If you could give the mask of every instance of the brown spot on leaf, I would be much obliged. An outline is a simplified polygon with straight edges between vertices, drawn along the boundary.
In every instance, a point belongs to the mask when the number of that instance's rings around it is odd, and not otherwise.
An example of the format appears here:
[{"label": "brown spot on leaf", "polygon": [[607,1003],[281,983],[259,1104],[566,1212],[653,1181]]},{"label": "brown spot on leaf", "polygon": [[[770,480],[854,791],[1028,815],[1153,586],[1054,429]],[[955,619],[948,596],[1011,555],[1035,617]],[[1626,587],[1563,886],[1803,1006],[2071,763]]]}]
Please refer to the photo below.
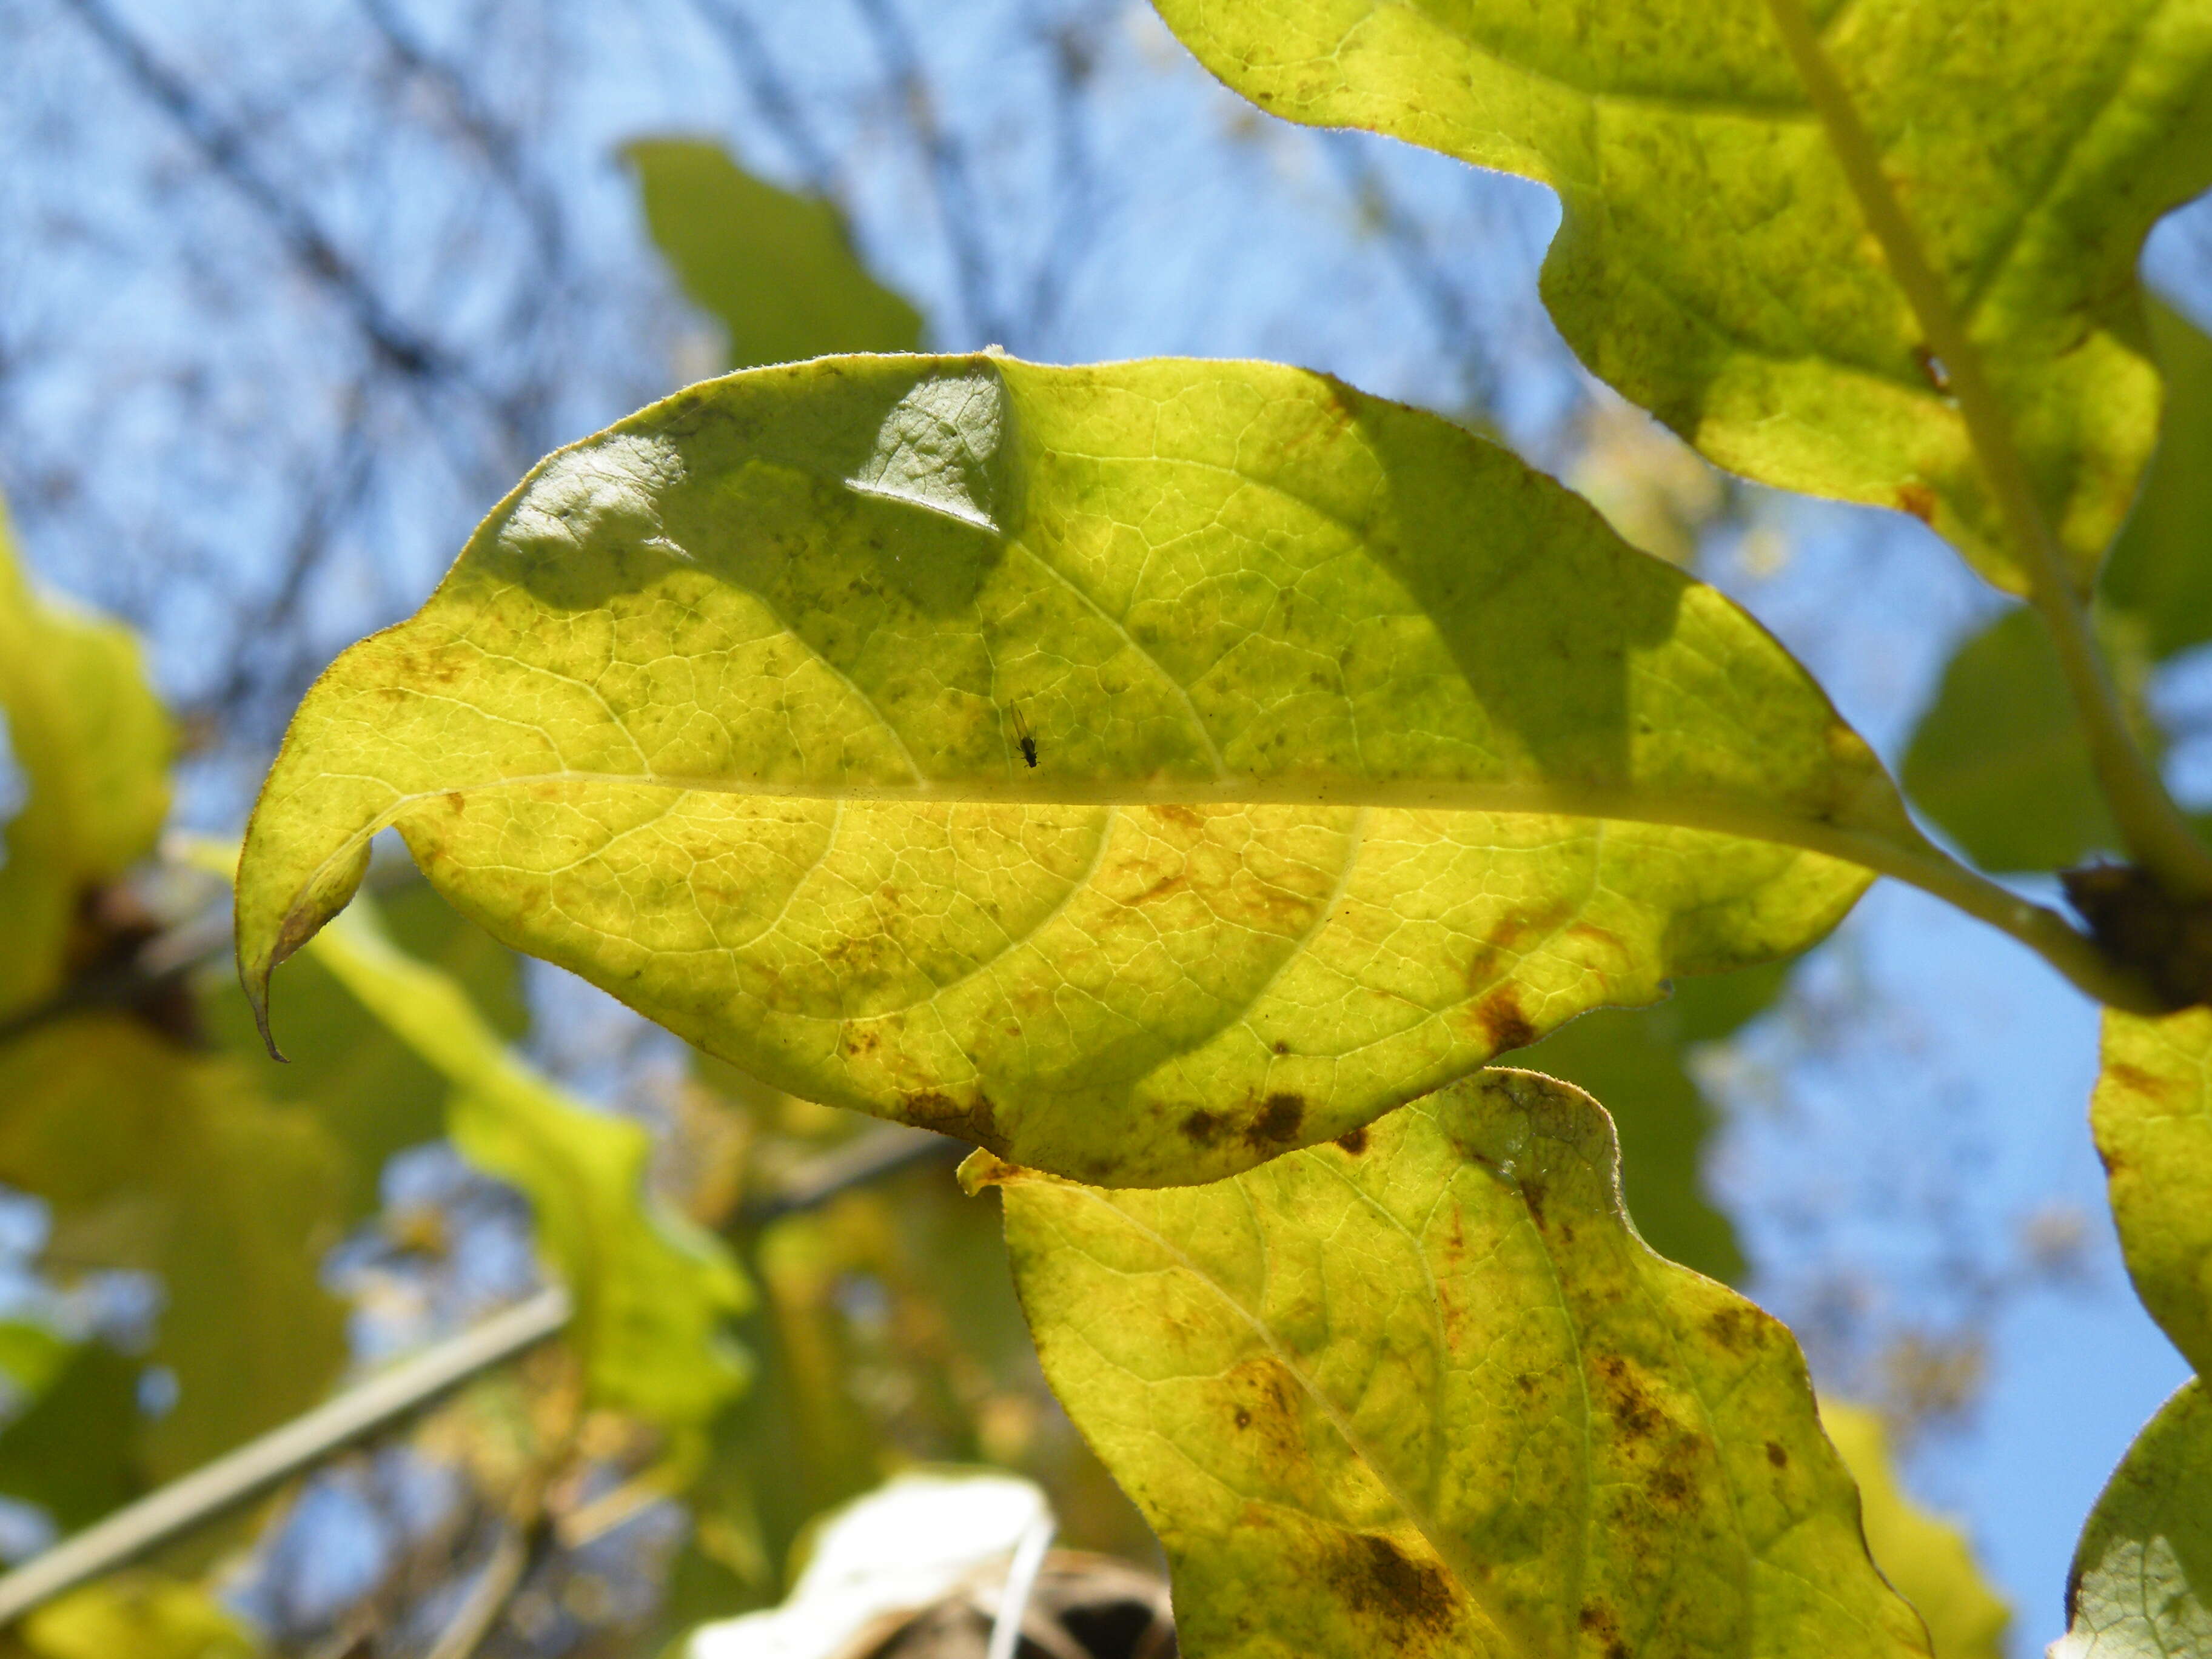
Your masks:
[{"label": "brown spot on leaf", "polygon": [[996,1128],[994,1112],[987,1097],[979,1095],[972,1104],[964,1104],[941,1091],[926,1091],[905,1096],[900,1104],[906,1120],[935,1132],[981,1146],[1003,1158],[1009,1152],[1010,1144]]},{"label": "brown spot on leaf", "polygon": [[1435,1563],[1413,1559],[1389,1538],[1363,1534],[1330,1575],[1334,1586],[1357,1612],[1381,1614],[1431,1634],[1440,1634],[1449,1628],[1454,1620],[1454,1598],[1449,1579]]},{"label": "brown spot on leaf", "polygon": [[1193,831],[1201,830],[1206,824],[1205,816],[1194,807],[1178,805],[1164,805],[1150,807],[1150,812],[1156,817]]},{"label": "brown spot on leaf", "polygon": [[1932,524],[1937,504],[1936,498],[1931,489],[1919,483],[1907,483],[1899,487],[1896,495],[1897,507],[1926,524]]},{"label": "brown spot on leaf", "polygon": [[1532,1178],[1522,1180],[1519,1188],[1522,1200],[1532,1219],[1540,1230],[1546,1225],[1545,1204],[1547,1191],[1542,1182]]},{"label": "brown spot on leaf", "polygon": [[1304,1118],[1305,1104],[1303,1097],[1293,1093],[1279,1092],[1266,1097],[1258,1115],[1245,1129],[1244,1138],[1248,1144],[1285,1146],[1295,1139]]},{"label": "brown spot on leaf", "polygon": [[1235,1412],[1234,1419],[1237,1427],[1242,1429],[1249,1427],[1252,1420],[1251,1414],[1249,1410],[1240,1407]]},{"label": "brown spot on leaf", "polygon": [[1765,1450],[1768,1462],[1776,1468],[1787,1468],[1790,1458],[1785,1449],[1776,1442],[1771,1440],[1765,1443]]},{"label": "brown spot on leaf", "polygon": [[1278,1040],[1272,1046],[1272,1052],[1278,1055],[1286,1055],[1289,1052],[1289,1046],[1286,1041]]},{"label": "brown spot on leaf", "polygon": [[1527,1046],[1535,1041],[1538,1034],[1521,1007],[1516,987],[1502,986],[1479,1003],[1472,1017],[1493,1054]]},{"label": "brown spot on leaf", "polygon": [[452,811],[457,814],[465,811],[465,798],[461,791],[448,791],[444,797],[447,806]]},{"label": "brown spot on leaf", "polygon": [[1367,1146],[1367,1131],[1364,1127],[1355,1128],[1337,1138],[1334,1144],[1349,1156],[1357,1157],[1364,1153]]},{"label": "brown spot on leaf", "polygon": [[1210,1146],[1219,1139],[1224,1127],[1224,1121],[1220,1115],[1210,1111],[1202,1109],[1193,1112],[1184,1118],[1180,1127],[1182,1132],[1187,1138],[1201,1146]]},{"label": "brown spot on leaf", "polygon": [[1753,1334],[1754,1320],[1747,1308],[1729,1304],[1717,1311],[1707,1323],[1707,1333],[1718,1345],[1732,1352],[1741,1352],[1748,1345]]}]

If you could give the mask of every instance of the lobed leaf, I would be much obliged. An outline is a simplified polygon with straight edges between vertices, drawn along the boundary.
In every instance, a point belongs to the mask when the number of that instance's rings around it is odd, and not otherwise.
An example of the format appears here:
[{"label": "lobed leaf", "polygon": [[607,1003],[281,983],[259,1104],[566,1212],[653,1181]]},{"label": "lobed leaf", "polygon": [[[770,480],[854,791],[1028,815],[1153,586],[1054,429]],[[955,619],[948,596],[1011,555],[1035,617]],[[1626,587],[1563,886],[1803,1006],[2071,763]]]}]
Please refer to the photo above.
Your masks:
[{"label": "lobed leaf", "polygon": [[697,1434],[743,1386],[744,1362],[726,1335],[726,1322],[750,1304],[750,1291],[727,1249],[652,1195],[645,1184],[652,1144],[643,1125],[576,1103],[515,1055],[453,977],[402,954],[389,942],[374,904],[364,902],[315,941],[317,958],[380,1020],[449,1081],[447,1128],[457,1147],[476,1165],[518,1186],[532,1203],[542,1243],[578,1303],[574,1330],[594,1401],[643,1419],[680,1439]]},{"label": "lobed leaf", "polygon": [[249,994],[353,893],[374,832],[395,824],[439,890],[499,938],[573,969],[696,1043],[792,1093],[946,1131],[1058,1172],[1122,1183],[1197,1182],[1346,1131],[1600,1003],[1650,1001],[1670,975],[1718,971],[1800,950],[1833,925],[1880,865],[1927,854],[1872,754],[1775,642],[1723,597],[1622,544],[1588,507],[1504,452],[1441,420],[1273,365],[1161,361],[1070,370],[985,356],[841,360],[750,373],[688,390],[544,462],[486,522],[420,614],[345,653],[302,703],[249,830],[238,892],[240,967]]},{"label": "lobed leaf", "polygon": [[921,343],[921,317],[904,298],[877,283],[853,252],[837,210],[826,202],[787,191],[744,173],[715,143],[675,138],[633,140],[623,152],[638,172],[642,204],[653,240],[694,301],[719,318],[729,335],[728,366],[734,368],[849,352],[908,350]]},{"label": "lobed leaf", "polygon": [[1919,1613],[1928,1628],[1934,1659],[2005,1659],[2011,1610],[1984,1578],[1966,1536],[1952,1522],[1919,1509],[1898,1484],[1885,1430],[1878,1415],[1863,1407],[1832,1401],[1822,1402],[1820,1413],[1823,1429],[1842,1457],[1859,1490],[1863,1527],[1870,1555],[1886,1578]]},{"label": "lobed leaf", "polygon": [[2192,1377],[2169,1400],[2136,1439],[2097,1501],[2080,1540],[2069,1577],[2067,1596],[2068,1633],[2049,1649],[2049,1659],[2196,1659],[2212,1651],[2212,1509],[2204,1500],[2212,1486],[2212,1405],[2201,1379]]},{"label": "lobed leaf", "polygon": [[174,744],[167,717],[147,684],[136,641],[123,628],[46,604],[33,593],[10,543],[4,508],[0,508],[0,1020],[38,1004],[59,988],[71,966],[69,949],[81,899],[88,890],[113,878],[152,850],[168,806],[167,767]]},{"label": "lobed leaf", "polygon": [[2140,1299],[2200,1376],[2212,1370],[2212,1009],[2199,1007],[2154,1019],[2106,1010],[2102,1033],[2101,1071],[2092,1100],[2092,1128],[2107,1173],[2109,1195],[2129,1271]]},{"label": "lobed leaf", "polygon": [[[1764,0],[1660,0],[1643,5],[1456,0],[1156,0],[1164,21],[1215,75],[1273,113],[1310,124],[1370,129],[1543,182],[1559,192],[1565,217],[1542,273],[1547,305],[1585,364],[1724,466],[1771,485],[1903,509],[1929,521],[1999,586],[2025,590],[1943,376],[1863,217],[1829,131],[1816,115]],[[2198,3],[2024,0],[1995,18],[1966,0],[1895,0],[1868,7],[1811,0],[1823,44],[1936,276],[1979,349],[2040,494],[2084,584],[2124,517],[2156,433],[2160,396],[2134,271],[2139,245],[2156,217],[2212,183],[2212,18]]]},{"label": "lobed leaf", "polygon": [[1173,1572],[1179,1641],[1194,1659],[1251,1655],[1840,1655],[1926,1653],[1922,1628],[1867,1559],[1851,1480],[1820,1428],[1802,1358],[1784,1328],[1730,1291],[1651,1254],[1621,1211],[1610,1121],[1579,1090],[1529,1073],[1484,1072],[1346,1137],[1206,1187],[1153,1192],[1088,1188],[975,1156],[969,1176],[1000,1186],[1015,1276],[1048,1377],[1074,1419],[1159,1534]]},{"label": "lobed leaf", "polygon": [[1739,1281],[1746,1268],[1731,1221],[1704,1195],[1702,1166],[1705,1145],[1717,1115],[1688,1066],[1692,1048],[1726,1038],[1770,1006],[1785,982],[1786,966],[1778,963],[1744,972],[1680,981],[1669,1000],[1648,1008],[1596,1010],[1566,1024],[1519,1056],[1525,1066],[1575,1085],[1595,1098],[1609,1101],[1620,1146],[1624,1200],[1639,1233],[1660,1255],[1723,1282]]}]

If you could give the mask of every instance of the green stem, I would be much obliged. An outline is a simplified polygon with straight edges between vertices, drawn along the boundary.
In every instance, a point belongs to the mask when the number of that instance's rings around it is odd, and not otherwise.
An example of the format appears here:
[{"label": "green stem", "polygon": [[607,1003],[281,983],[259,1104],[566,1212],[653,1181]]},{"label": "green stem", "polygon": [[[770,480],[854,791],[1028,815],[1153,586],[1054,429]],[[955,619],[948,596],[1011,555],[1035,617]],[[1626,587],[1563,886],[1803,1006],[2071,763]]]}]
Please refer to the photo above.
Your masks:
[{"label": "green stem", "polygon": [[2129,729],[2123,707],[2094,637],[2088,617],[1978,351],[1922,248],[1881,167],[1880,155],[1821,43],[1802,0],[1768,0],[1769,9],[1863,213],[1933,351],[1942,362],[1970,440],[2030,584],[2029,598],[2056,643],[2063,672],[2084,725],[2094,769],[2131,855],[2177,899],[2212,898],[2212,854],[2195,837]]}]

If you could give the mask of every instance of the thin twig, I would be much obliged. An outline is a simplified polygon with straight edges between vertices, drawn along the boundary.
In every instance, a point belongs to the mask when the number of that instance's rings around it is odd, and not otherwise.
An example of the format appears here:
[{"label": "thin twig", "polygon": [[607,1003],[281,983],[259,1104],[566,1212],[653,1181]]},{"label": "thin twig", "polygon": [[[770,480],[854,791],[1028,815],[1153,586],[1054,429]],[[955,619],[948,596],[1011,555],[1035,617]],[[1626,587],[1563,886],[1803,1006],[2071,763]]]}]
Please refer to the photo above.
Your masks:
[{"label": "thin twig", "polygon": [[391,1369],[110,1516],[0,1577],[0,1627],[63,1592],[112,1571],[400,1416],[411,1413],[474,1376],[504,1363],[559,1332],[573,1315],[571,1298],[556,1285]]},{"label": "thin twig", "polygon": [[424,1659],[471,1659],[490,1633],[522,1582],[533,1553],[530,1534],[521,1528],[504,1526],[492,1553],[457,1611]]},{"label": "thin twig", "polygon": [[1881,166],[1881,157],[1801,0],[1768,0],[1769,8],[1864,216],[1936,356],[1941,359],[1975,453],[2030,584],[2030,600],[2051,633],[2069,689],[2083,722],[2097,775],[2130,853],[2177,899],[2212,897],[2212,853],[2198,842],[2134,737],[2059,544],[2014,441],[2009,418],[1987,376],[1978,351],[1928,258]]}]

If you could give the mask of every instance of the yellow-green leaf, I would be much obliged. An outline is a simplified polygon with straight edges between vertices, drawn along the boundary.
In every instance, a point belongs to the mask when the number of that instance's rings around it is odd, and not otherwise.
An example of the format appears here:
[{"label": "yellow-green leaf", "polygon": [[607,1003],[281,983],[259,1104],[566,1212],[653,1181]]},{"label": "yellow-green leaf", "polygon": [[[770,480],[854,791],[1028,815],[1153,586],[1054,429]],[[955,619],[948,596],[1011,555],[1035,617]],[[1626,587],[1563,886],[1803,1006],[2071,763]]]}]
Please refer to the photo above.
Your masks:
[{"label": "yellow-green leaf", "polygon": [[42,1659],[248,1659],[263,1650],[260,1643],[202,1587],[147,1573],[132,1572],[79,1589],[29,1614],[22,1630],[29,1649]]},{"label": "yellow-green leaf", "polygon": [[2140,1299],[2200,1376],[2212,1370],[2212,1008],[2198,1007],[2155,1019],[2106,1010],[2104,1019],[2100,1075],[2092,1098],[2092,1127],[2107,1172],[2109,1195],[2129,1271]]},{"label": "yellow-green leaf", "polygon": [[2102,592],[2110,603],[2141,623],[2150,654],[2158,660],[2212,639],[2212,338],[2166,305],[2153,301],[2148,308],[2152,338],[2167,389],[2159,448],[2136,502],[2103,575]]},{"label": "yellow-green leaf", "polygon": [[1966,1537],[1953,1523],[1920,1510],[1898,1484],[1883,1425],[1875,1413],[1832,1400],[1820,1405],[1820,1422],[1859,1486],[1863,1530],[1871,1557],[1892,1585],[1911,1603],[1927,1625],[1935,1659],[2004,1659],[2010,1608],[1986,1583]]},{"label": "yellow-green leaf", "polygon": [[2191,1378],[2171,1398],[2137,1438],[2098,1500],[2077,1547],[2066,1590],[2069,1632],[2049,1649],[2049,1659],[2203,1659],[2212,1653],[2212,1403],[2201,1380]]},{"label": "yellow-green leaf", "polygon": [[578,1302],[576,1334],[593,1399],[653,1423],[680,1439],[698,1432],[743,1384],[744,1364],[725,1327],[750,1300],[740,1271],[725,1247],[653,1195],[645,1186],[652,1142],[642,1125],[576,1103],[515,1055],[453,977],[404,955],[390,943],[374,905],[365,901],[316,940],[316,958],[453,1085],[447,1132],[470,1161],[520,1188],[533,1205],[542,1243]]},{"label": "yellow-green leaf", "polygon": [[946,1130],[1062,1174],[1131,1183],[1194,1182],[1342,1133],[1599,1003],[1650,1001],[1669,975],[1719,971],[1797,951],[1831,927],[1869,878],[1844,860],[1905,865],[1926,854],[1880,766],[1795,662],[1724,597],[1623,544],[1584,504],[1499,449],[1435,416],[1364,397],[1325,377],[1263,364],[1163,361],[1067,369],[984,356],[842,360],[744,374],[687,391],[548,459],[487,521],[418,616],[352,648],[302,703],[250,827],[239,885],[240,959],[249,992],[349,898],[378,829],[396,824],[435,885],[497,937],[574,969],[695,1042],[794,1094]]},{"label": "yellow-green leaf", "polygon": [[[1542,274],[1545,301],[1589,367],[1727,467],[1773,485],[1900,508],[1929,520],[1996,582],[2023,589],[1944,376],[1853,195],[1832,128],[1814,110],[1766,0],[1540,5],[1504,0],[1157,0],[1161,15],[1209,69],[1265,109],[1297,121],[1374,130],[1550,185],[1565,215]],[[2160,394],[2133,270],[2154,218],[2212,183],[2212,33],[2200,8],[2154,0],[2028,0],[1996,14],[1960,0],[1902,0],[1876,8],[1808,0],[1824,50],[1864,131],[1864,159],[1885,176],[1950,304],[1984,359],[2039,492],[2084,583],[2124,517],[2156,434]]]},{"label": "yellow-green leaf", "polygon": [[343,1309],[319,1282],[322,1255],[338,1240],[341,1217],[337,1150],[310,1115],[262,1102],[241,1065],[186,1052],[131,1018],[84,1013],[46,1022],[0,1048],[0,1182],[44,1198],[53,1207],[53,1255],[71,1266],[132,1269],[159,1274],[164,1299],[148,1363],[170,1368],[179,1385],[175,1409],[143,1426],[146,1472],[157,1480],[179,1474],[317,1402],[343,1362]]},{"label": "yellow-green leaf", "polygon": [[155,1483],[147,1464],[137,1390],[144,1364],[96,1340],[79,1345],[42,1395],[0,1432],[0,1494],[43,1508],[62,1531],[73,1531],[100,1519]]},{"label": "yellow-green leaf", "polygon": [[1624,1198],[1638,1231],[1662,1255],[1726,1283],[1739,1279],[1745,1267],[1731,1223],[1703,1194],[1702,1153],[1717,1114],[1687,1066],[1688,1048],[1731,1034],[1770,1004],[1783,985],[1787,969],[1779,963],[1738,973],[1679,981],[1668,1000],[1645,1009],[1600,1009],[1572,1021],[1519,1056],[1527,1068],[1562,1079],[1607,1102],[1620,1142]]},{"label": "yellow-green leaf", "polygon": [[1304,1150],[1207,1188],[1109,1193],[975,1158],[971,1176],[1000,1183],[1017,1281],[1047,1375],[1077,1423],[1158,1532],[1174,1573],[1178,1640],[1192,1656],[1487,1654],[1790,1656],[1925,1654],[1921,1625],[1867,1559],[1850,1478],[1820,1429],[1801,1354],[1784,1327],[1729,1290],[1651,1254],[1621,1212],[1611,1124],[1579,1090],[1528,1073],[1489,1071],[1379,1120],[1341,1145]]},{"label": "yellow-green leaf", "polygon": [[82,892],[116,876],[151,850],[167,814],[173,737],[167,716],[146,682],[136,641],[120,627],[47,604],[33,593],[11,547],[4,507],[0,509],[0,779],[12,769],[19,804],[0,833],[0,1019],[39,1002],[58,988],[65,975],[70,932]]},{"label": "yellow-green leaf", "polygon": [[623,151],[638,172],[643,206],[653,238],[694,301],[721,320],[729,337],[729,367],[742,368],[847,352],[909,350],[920,343],[922,319],[903,298],[877,283],[853,253],[841,216],[827,202],[788,192],[744,172],[713,142],[673,138],[635,140]]}]

